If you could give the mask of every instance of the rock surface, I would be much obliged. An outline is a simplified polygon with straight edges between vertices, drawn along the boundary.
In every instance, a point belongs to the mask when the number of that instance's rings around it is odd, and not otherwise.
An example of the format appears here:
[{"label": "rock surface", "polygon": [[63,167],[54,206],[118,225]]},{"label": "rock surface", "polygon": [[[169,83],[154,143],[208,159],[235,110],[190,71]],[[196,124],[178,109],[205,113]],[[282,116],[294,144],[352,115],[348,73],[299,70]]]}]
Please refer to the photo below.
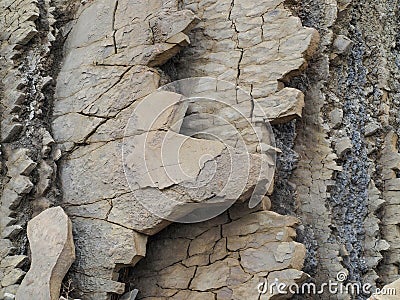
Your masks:
[{"label": "rock surface", "polygon": [[[236,204],[228,212],[214,219],[198,224],[190,224],[186,225],[174,224],[158,234],[156,239],[150,239],[148,255],[132,271],[131,285],[139,290],[138,299],[152,299],[160,297],[169,297],[173,299],[234,299],[257,299],[258,295],[257,286],[268,275],[275,276],[273,271],[286,272],[284,276],[278,276],[288,282],[303,282],[307,276],[299,271],[302,267],[305,254],[304,246],[293,241],[296,235],[294,228],[298,221],[292,217],[279,215],[269,211],[260,211],[259,207],[252,212],[242,204]],[[236,211],[240,211],[240,215],[236,215],[236,219],[231,219]],[[174,252],[162,252],[163,248],[169,248]]]},{"label": "rock surface", "polygon": [[72,235],[72,225],[70,220],[61,207],[53,207],[44,211],[28,222],[27,232],[31,251],[31,265],[29,270],[21,284],[16,295],[16,299],[32,299],[55,300],[59,300],[62,280],[75,259],[75,248]]},{"label": "rock surface", "polygon": [[[55,141],[61,145],[65,154],[60,165],[60,180],[64,190],[63,205],[73,221],[76,240],[78,261],[72,267],[71,277],[75,285],[75,293],[80,297],[106,299],[108,293],[123,293],[123,285],[115,281],[117,273],[122,266],[132,266],[145,254],[146,236],[141,234],[154,234],[169,224],[134,200],[140,198],[147,206],[159,205],[159,190],[176,200],[186,193],[187,202],[210,198],[217,186],[192,195],[177,185],[184,179],[170,168],[177,177],[172,180],[161,176],[156,162],[151,174],[159,182],[155,185],[145,176],[137,176],[140,168],[137,152],[130,153],[128,164],[123,167],[119,155],[126,145],[135,146],[143,144],[141,134],[130,135],[123,140],[125,127],[134,109],[158,88],[162,77],[155,68],[164,63],[195,38],[189,39],[187,35],[200,19],[189,9],[179,9],[176,1],[155,1],[149,4],[118,1],[116,6],[114,2],[103,0],[84,4],[78,10],[75,18],[70,24],[71,30],[64,45],[65,56],[57,79],[52,126]],[[272,60],[263,75],[272,74],[268,85],[254,88],[251,99],[239,105],[246,115],[250,114],[253,100],[259,109],[254,111],[254,120],[263,121],[264,117],[274,122],[283,122],[300,116],[304,104],[302,93],[295,89],[279,87],[277,80],[283,79],[287,73],[304,68],[307,59],[314,50],[319,36],[315,30],[306,28],[283,7],[276,11],[278,17],[275,21],[275,12],[271,12],[271,20],[266,21],[266,25],[284,21],[297,26],[280,47],[272,41],[273,37],[265,37],[265,44],[249,43],[249,51],[257,52],[259,48],[271,43],[271,54],[280,56],[291,63],[274,65]],[[193,145],[186,148],[188,153],[194,149],[207,150],[197,152],[198,158],[211,151],[219,165],[229,168],[225,159],[227,148],[201,137],[201,141],[192,140]],[[172,141],[177,141],[192,133],[197,115],[191,112],[183,122],[180,135],[172,130],[167,137]],[[255,163],[252,168],[259,169],[263,151],[269,151],[266,147],[250,141],[252,158]],[[190,163],[184,166],[190,175],[207,172]],[[249,183],[244,186],[244,191],[251,191],[257,183],[257,177],[250,174]],[[188,211],[164,207],[175,218],[185,215]],[[249,72],[240,82],[234,77],[226,78],[251,90],[245,79],[253,73]],[[110,244],[120,245],[118,254],[110,257],[108,253]],[[235,57],[241,52],[234,47],[228,46],[232,52],[223,55]],[[256,62],[248,61],[249,69],[266,64],[262,61]],[[300,49],[294,46],[297,33],[304,46]],[[98,235],[99,230],[106,232],[122,232],[118,235]],[[228,20],[229,30],[223,34],[235,35],[231,27],[232,22]],[[178,116],[184,117],[187,110],[177,108]],[[139,125],[144,126],[151,117],[147,115]],[[219,175],[222,181],[227,172],[219,169]],[[228,3],[221,3],[221,8],[229,12]],[[163,138],[151,132],[153,141]],[[231,95],[238,100],[238,95],[233,87]],[[95,257],[91,255],[93,248],[100,254]],[[238,69],[236,64],[230,69],[236,74]],[[221,109],[217,116],[230,112]],[[234,39],[228,39],[229,46],[235,44]],[[238,19],[242,11],[234,9]],[[206,72],[206,76],[215,76],[214,72]],[[128,183],[125,178],[124,169],[128,172]],[[215,108],[205,106],[203,112]],[[223,137],[227,144],[235,142]],[[271,4],[265,3],[267,10],[272,8]],[[213,131],[224,133],[222,127]],[[193,105],[189,105],[188,111],[193,111]],[[265,186],[263,191],[256,191],[261,194],[266,193]],[[244,168],[237,163],[237,170]],[[238,186],[231,193],[237,194]],[[280,35],[286,35],[282,27]],[[129,182],[129,178],[134,178],[136,182]],[[92,15],[99,16],[95,21]],[[271,177],[267,171],[264,176]]]},{"label": "rock surface", "polygon": [[[168,178],[157,163],[150,173],[160,181],[152,182],[138,170],[138,151],[129,159],[134,182],[126,179],[122,156],[125,128],[135,108],[162,85],[175,80],[196,76],[210,76],[229,81],[234,88],[224,90],[237,108],[258,125],[267,119],[272,123],[277,145],[281,150],[274,179],[262,204],[249,211],[231,207],[228,219],[199,233],[196,226],[172,225],[178,236],[165,243],[162,256],[173,264],[160,267],[157,261],[147,271],[158,275],[160,287],[143,280],[141,293],[174,299],[247,299],[259,282],[276,276],[289,282],[304,280],[306,276],[298,269],[305,256],[304,269],[319,284],[335,278],[339,270],[347,274],[349,281],[379,287],[399,279],[400,254],[398,241],[400,98],[399,4],[395,1],[305,0],[293,1],[271,0],[250,1],[238,0],[154,0],[145,2],[125,0],[66,1],[6,0],[0,4],[0,87],[1,115],[0,282],[0,299],[13,299],[29,265],[26,223],[47,208],[61,205],[72,219],[78,257],[68,276],[75,297],[82,299],[107,299],[134,289],[128,282],[137,280],[135,273],[143,273],[144,263],[134,266],[146,254],[147,235],[154,235],[170,223],[147,209],[136,199],[140,197],[158,204],[160,194],[184,201],[170,210],[174,220],[175,208],[194,199],[202,202],[213,196],[202,190],[190,193],[182,187],[187,178],[168,163],[162,165],[175,176]],[[210,171],[212,162],[227,170],[226,149],[243,149],[238,140],[243,137],[254,162],[265,153],[278,150],[267,142],[257,143],[253,130],[233,111],[210,101],[201,105],[192,102],[173,111],[183,119],[163,136],[182,143],[183,137],[191,136],[184,150],[185,170],[190,175]],[[268,215],[282,229],[282,215],[292,215],[301,220],[296,240],[272,240],[264,245],[257,244],[279,229],[259,216],[262,208],[277,211],[281,216]],[[164,243],[164,233],[152,238],[147,250],[152,258],[159,242]],[[240,201],[250,199],[256,179],[250,178],[247,192],[241,193]],[[322,299],[348,299],[349,295],[321,295]],[[229,227],[231,223],[242,224],[243,236]],[[189,90],[163,89],[187,97]],[[211,136],[217,133],[223,138],[224,146]],[[234,123],[233,127],[218,120],[222,117]],[[270,270],[264,265],[255,262],[261,259],[269,262]],[[213,181],[208,192],[219,190]],[[270,233],[252,231],[260,226]],[[203,156],[205,149],[212,151],[212,156]],[[136,144],[141,135],[130,136]],[[185,215],[189,210],[182,209],[177,216]],[[151,135],[155,144],[160,136]],[[240,179],[244,172],[235,170]],[[212,281],[204,274],[213,273]]]}]

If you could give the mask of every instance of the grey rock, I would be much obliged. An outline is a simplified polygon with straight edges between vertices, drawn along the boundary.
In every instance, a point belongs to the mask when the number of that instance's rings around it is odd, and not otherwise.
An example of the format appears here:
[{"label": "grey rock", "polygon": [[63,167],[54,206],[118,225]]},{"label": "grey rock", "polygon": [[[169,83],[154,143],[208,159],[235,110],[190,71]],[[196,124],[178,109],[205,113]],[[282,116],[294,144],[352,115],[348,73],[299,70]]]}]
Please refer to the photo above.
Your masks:
[{"label": "grey rock", "polygon": [[131,291],[126,293],[125,294],[121,296],[120,300],[135,300],[137,295],[138,295],[139,291],[140,290],[135,289]]},{"label": "grey rock", "polygon": [[9,268],[5,270],[4,275],[1,281],[1,285],[4,287],[10,286],[14,284],[19,282],[23,277],[25,274],[25,272],[20,269],[14,268]]},{"label": "grey rock", "polygon": [[344,53],[349,50],[349,49],[352,44],[352,40],[347,37],[343,35],[338,35],[334,41],[333,46],[336,53],[340,54]]},{"label": "grey rock", "polygon": [[374,135],[381,127],[380,124],[379,124],[375,122],[369,122],[365,127],[365,135],[366,137]]},{"label": "grey rock", "polygon": [[11,267],[12,268],[18,268],[20,267],[27,261],[28,257],[24,255],[17,255],[13,256],[8,256],[3,259],[0,264],[0,268],[4,268],[3,269]]},{"label": "grey rock", "polygon": [[337,109],[332,110],[329,115],[330,120],[332,128],[336,129],[337,128],[342,124],[343,116],[343,110],[341,109],[335,108]]},{"label": "grey rock", "polygon": [[350,138],[346,137],[345,137],[335,140],[335,149],[338,156],[338,157],[342,157],[352,148],[352,144]]},{"label": "grey rock", "polygon": [[32,190],[33,186],[32,182],[30,181],[29,177],[21,175],[16,175],[18,176],[13,177],[7,185],[8,186],[13,189],[16,193],[20,195],[29,193]]},{"label": "grey rock", "polygon": [[12,239],[16,237],[22,230],[23,228],[19,225],[12,225],[4,228],[1,234],[1,237],[5,239]]}]

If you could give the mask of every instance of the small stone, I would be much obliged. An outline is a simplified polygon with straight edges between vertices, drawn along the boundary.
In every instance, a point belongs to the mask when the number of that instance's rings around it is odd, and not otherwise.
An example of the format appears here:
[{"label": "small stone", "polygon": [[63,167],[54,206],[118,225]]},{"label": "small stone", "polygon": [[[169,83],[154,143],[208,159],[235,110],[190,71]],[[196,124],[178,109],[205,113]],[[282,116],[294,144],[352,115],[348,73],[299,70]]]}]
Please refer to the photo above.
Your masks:
[{"label": "small stone", "polygon": [[45,146],[49,146],[55,143],[55,142],[51,135],[48,131],[45,131],[42,136],[42,144]]},{"label": "small stone", "polygon": [[340,109],[336,108],[330,112],[329,116],[331,123],[331,127],[335,129],[337,129],[342,124],[343,116],[343,111]]},{"label": "small stone", "polygon": [[341,245],[340,250],[339,248],[339,253],[341,257],[348,257],[349,255],[348,251],[347,250],[345,245]]},{"label": "small stone", "polygon": [[10,189],[6,187],[3,191],[1,198],[1,202],[4,208],[5,207],[6,207],[11,210],[15,210],[19,205],[22,198],[22,196],[18,194],[13,190]]},{"label": "small stone", "polygon": [[53,78],[49,76],[44,77],[42,79],[41,86],[41,90],[45,89],[47,86],[53,83]]},{"label": "small stone", "polygon": [[36,166],[36,163],[29,158],[28,156],[24,155],[23,155],[11,163],[7,163],[8,167],[8,174],[11,176],[25,175],[29,175],[33,170]]},{"label": "small stone", "polygon": [[12,239],[16,237],[22,230],[23,229],[21,226],[17,225],[13,225],[5,228],[4,229],[2,232],[1,237],[5,239]]},{"label": "small stone", "polygon": [[32,263],[30,269],[21,284],[16,296],[17,300],[28,300],[32,299],[51,300],[58,300],[62,281],[65,275],[75,258],[75,249],[72,234],[72,225],[70,220],[61,207],[53,207],[44,211],[28,222],[27,232],[32,255]]},{"label": "small stone", "polygon": [[271,210],[271,206],[272,206],[270,198],[268,196],[264,196],[261,203],[262,207],[263,210],[267,211]]},{"label": "small stone", "polygon": [[190,44],[190,42],[189,37],[185,34],[181,32],[180,32],[166,40],[166,43],[177,44],[181,46],[186,46]]},{"label": "small stone", "polygon": [[335,53],[340,54],[344,53],[349,50],[350,47],[352,43],[351,39],[343,35],[338,35],[335,40],[333,44],[334,49]]},{"label": "small stone", "polygon": [[340,158],[344,156],[352,147],[352,145],[351,141],[348,137],[344,137],[337,140],[336,139],[335,145],[335,149],[337,154]]},{"label": "small stone", "polygon": [[7,300],[14,300],[15,299],[15,295],[9,293],[5,293],[4,296],[4,298],[2,299]]},{"label": "small stone", "polygon": [[22,124],[18,123],[11,124],[7,124],[2,122],[2,131],[1,138],[3,142],[9,142],[14,140],[17,135],[21,132],[23,128]]},{"label": "small stone", "polygon": [[25,274],[25,272],[20,269],[10,269],[10,271],[6,272],[1,281],[1,285],[4,287],[6,287],[14,284],[20,281]]},{"label": "small stone", "polygon": [[33,187],[33,185],[32,183],[27,176],[19,175],[14,177],[13,177],[8,184],[16,193],[20,195],[29,193]]},{"label": "small stone", "polygon": [[121,300],[132,300],[136,299],[136,297],[139,291],[138,289],[135,289],[131,291],[124,294],[120,299]]},{"label": "small stone", "polygon": [[0,239],[0,260],[4,258],[5,257],[11,253],[14,248],[12,242],[10,240],[6,239]]},{"label": "small stone", "polygon": [[364,134],[366,137],[374,135],[381,127],[378,123],[374,122],[369,122],[365,127],[365,132]]},{"label": "small stone", "polygon": [[0,268],[4,268],[4,269],[9,267],[14,268],[18,268],[22,266],[27,260],[27,256],[23,255],[17,255],[13,256],[8,256],[3,259],[0,264]]},{"label": "small stone", "polygon": [[62,154],[62,153],[61,149],[58,149],[58,148],[54,151],[53,155],[53,159],[56,161],[57,161],[61,158]]},{"label": "small stone", "polygon": [[47,191],[50,186],[51,180],[53,173],[53,168],[45,161],[41,161],[38,170],[39,176],[39,180],[37,184],[37,195],[42,195]]}]

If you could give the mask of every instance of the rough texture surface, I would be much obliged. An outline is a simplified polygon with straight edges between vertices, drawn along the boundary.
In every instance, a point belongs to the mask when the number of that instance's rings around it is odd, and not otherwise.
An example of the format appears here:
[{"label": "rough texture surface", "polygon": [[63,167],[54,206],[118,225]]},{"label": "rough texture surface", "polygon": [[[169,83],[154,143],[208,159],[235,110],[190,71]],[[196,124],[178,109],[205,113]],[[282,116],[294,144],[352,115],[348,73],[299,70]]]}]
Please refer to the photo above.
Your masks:
[{"label": "rough texture surface", "polygon": [[[187,45],[189,40],[185,35],[199,20],[191,10],[179,10],[176,2],[153,1],[148,4],[125,1],[98,1],[88,3],[78,9],[75,19],[69,25],[71,29],[64,46],[65,56],[57,79],[52,128],[55,139],[62,147],[65,154],[60,165],[60,178],[63,189],[63,205],[72,219],[78,259],[72,268],[71,277],[75,287],[75,293],[81,297],[101,299],[112,293],[123,294],[124,285],[116,281],[119,269],[123,266],[134,265],[145,253],[146,234],[153,234],[167,225],[136,202],[135,197],[154,199],[147,189],[132,192],[125,178],[119,155],[122,145],[123,129],[135,106],[146,96],[159,87],[160,75],[154,67],[163,64],[183,46]],[[282,71],[277,67],[261,74],[283,73],[271,77],[271,85],[268,90],[256,89],[261,95],[252,94],[254,101],[258,101],[268,114],[269,119],[282,122],[300,115],[303,104],[302,92],[289,88],[281,90],[277,82],[288,73],[304,67],[306,57],[312,53],[318,36],[315,30],[302,28],[297,18],[291,17],[289,12],[283,8],[276,11],[284,22],[294,21],[297,27],[293,30],[293,36],[280,45],[273,42],[272,51],[292,64],[282,64]],[[232,55],[241,54],[235,46],[236,38],[230,38],[225,41],[232,45]],[[162,182],[156,187],[163,189],[172,183]],[[298,49],[295,38],[302,42],[304,48]],[[248,47],[253,47],[255,52],[258,43],[249,43]],[[235,75],[238,69],[237,63],[231,68]],[[135,168],[139,168],[138,161],[130,161]],[[148,183],[138,181],[139,186],[146,187]],[[248,65],[265,65],[264,61]],[[142,144],[137,140],[132,140],[133,145]],[[234,30],[230,26],[228,34],[234,34]],[[227,5],[227,16],[232,9]],[[223,148],[214,153],[219,156]],[[89,19],[94,15],[98,16],[96,20]],[[138,178],[133,168],[133,178]],[[263,112],[255,111],[255,117]],[[216,75],[211,72],[205,75],[211,76]],[[97,255],[91,255],[95,248]],[[190,125],[186,125],[186,130],[190,130]],[[226,5],[221,2],[221,9]],[[139,155],[132,154],[133,159]],[[266,38],[266,44],[271,38]]]},{"label": "rough texture surface", "polygon": [[[243,204],[237,204],[226,213],[212,220],[204,222],[200,225],[196,224],[184,225],[173,224],[149,242],[149,251],[147,255],[132,271],[130,284],[139,290],[138,299],[245,299],[257,299],[258,295],[257,285],[266,278],[272,282],[277,276],[287,283],[304,281],[307,277],[303,272],[299,271],[302,267],[305,254],[304,246],[293,241],[295,234],[294,226],[298,223],[297,218],[284,216],[268,211],[251,211]],[[272,295],[266,294],[260,299],[266,299]],[[171,249],[168,253],[162,251],[166,248]]]},{"label": "rough texture surface", "polygon": [[[132,1],[128,0],[32,0],[5,0],[0,4],[1,186],[0,215],[0,299],[13,299],[29,267],[30,256],[26,226],[28,221],[49,207],[61,205],[71,219],[78,257],[64,283],[62,294],[83,299],[111,299],[139,287],[138,298],[175,299],[247,299],[262,278],[276,276],[289,282],[305,280],[305,272],[318,284],[334,279],[339,271],[347,273],[348,281],[380,287],[399,279],[400,252],[399,233],[399,135],[400,75],[399,2],[391,0],[376,1],[326,0],[171,0]],[[243,106],[259,104],[262,110],[250,109],[249,117],[260,118],[263,114],[272,123],[277,145],[280,150],[273,186],[261,205],[250,211],[235,206],[218,218],[195,225],[171,225],[159,233],[169,223],[152,214],[136,201],[121,158],[124,130],[133,109],[162,84],[194,76],[209,76],[228,81],[244,89],[251,97]],[[195,135],[187,152],[199,149],[212,150],[214,160],[223,164],[224,148],[206,135],[218,132],[229,146],[236,145],[237,138],[216,120],[228,112],[211,104],[199,108],[214,116],[200,120],[196,105],[176,109],[184,120],[174,137]],[[156,185],[137,176],[138,182],[176,198],[180,188],[170,193],[173,184],[183,182],[179,175],[170,180],[160,176]],[[244,130],[255,162],[265,149],[252,141],[252,134]],[[187,170],[193,174],[207,168],[193,164],[186,153]],[[196,195],[185,192],[184,200],[207,199],[207,194]],[[320,299],[349,299],[349,295],[325,295]],[[131,165],[136,173],[139,159],[132,155]],[[238,88],[230,98],[241,104]],[[270,233],[284,232],[282,241]],[[161,175],[157,164],[152,175]],[[370,295],[362,294],[356,299],[367,299]],[[262,223],[266,215],[273,223]],[[149,257],[135,266],[147,252]],[[157,284],[148,278],[153,275],[157,278]],[[144,188],[135,189],[142,197]],[[244,234],[233,231],[237,225]],[[196,134],[200,127],[207,134]],[[297,237],[293,230],[298,221]],[[257,181],[252,179],[248,191]],[[240,199],[250,198],[245,192]],[[266,255],[279,252],[287,255]]]},{"label": "rough texture surface", "polygon": [[31,299],[58,300],[60,296],[60,291],[62,280],[75,259],[75,248],[72,235],[72,225],[70,220],[61,207],[54,207],[45,210],[28,222],[27,233],[30,245],[31,253],[31,265],[29,271],[23,279],[16,295],[16,299]]}]

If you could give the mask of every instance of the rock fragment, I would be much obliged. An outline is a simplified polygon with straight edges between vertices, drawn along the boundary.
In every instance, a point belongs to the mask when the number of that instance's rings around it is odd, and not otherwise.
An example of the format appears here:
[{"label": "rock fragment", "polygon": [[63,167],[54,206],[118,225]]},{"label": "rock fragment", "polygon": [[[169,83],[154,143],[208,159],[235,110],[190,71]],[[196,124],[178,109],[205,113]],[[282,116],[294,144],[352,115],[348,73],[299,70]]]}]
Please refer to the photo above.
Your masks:
[{"label": "rock fragment", "polygon": [[350,47],[352,43],[351,39],[343,35],[338,35],[334,41],[333,45],[334,49],[334,51],[338,54],[340,54],[344,53],[349,50]]},{"label": "rock fragment", "polygon": [[343,116],[343,110],[341,109],[335,108],[337,109],[332,110],[329,115],[330,120],[331,124],[331,127],[334,129],[338,128],[342,124]]},{"label": "rock fragment", "polygon": [[133,290],[124,294],[120,299],[121,300],[135,300],[137,295],[139,291],[136,289]]},{"label": "rock fragment", "polygon": [[344,156],[347,152],[348,151],[352,148],[352,144],[350,138],[346,137],[344,137],[335,141],[335,149],[337,154],[339,158]]},{"label": "rock fragment", "polygon": [[381,127],[380,124],[379,124],[375,122],[369,122],[365,127],[365,131],[364,135],[367,137],[374,135]]},{"label": "rock fragment", "polygon": [[72,227],[71,222],[61,207],[53,207],[44,211],[30,221],[29,220],[27,230],[32,256],[30,269],[23,280],[17,292],[16,299],[21,300],[41,299],[42,300],[59,300],[61,283],[65,275],[75,258],[75,249],[72,237]]}]

